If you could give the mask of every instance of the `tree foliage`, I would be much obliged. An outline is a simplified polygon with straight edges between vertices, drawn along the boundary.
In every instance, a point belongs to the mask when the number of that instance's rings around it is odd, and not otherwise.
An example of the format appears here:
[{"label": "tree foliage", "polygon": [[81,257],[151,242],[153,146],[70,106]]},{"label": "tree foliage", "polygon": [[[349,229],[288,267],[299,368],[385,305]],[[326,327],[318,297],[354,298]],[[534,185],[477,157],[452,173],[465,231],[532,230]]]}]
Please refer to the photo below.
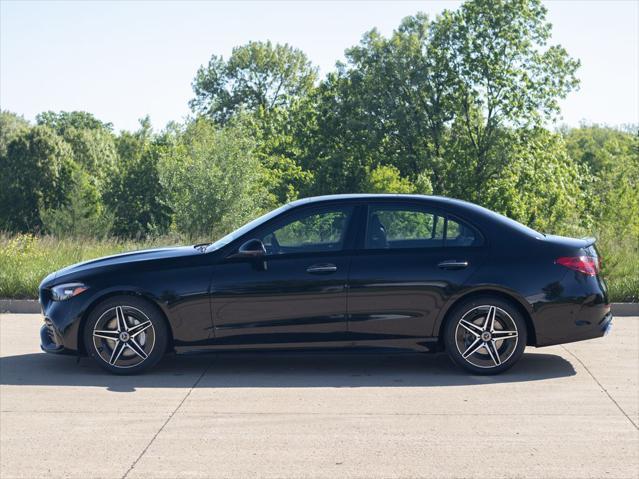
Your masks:
[{"label": "tree foliage", "polygon": [[143,237],[150,234],[159,234],[167,231],[170,220],[170,209],[165,200],[167,193],[160,183],[158,165],[164,141],[162,137],[157,137],[153,134],[149,118],[141,120],[140,129],[134,133],[124,132],[117,138],[116,147],[120,160],[116,168],[106,181],[105,189],[103,194],[105,206],[112,212],[114,219],[112,231],[115,235],[126,237]]},{"label": "tree foliage", "polygon": [[0,157],[6,156],[7,152],[8,144],[14,139],[29,129],[29,123],[22,117],[14,113],[7,111],[0,111]]},{"label": "tree foliage", "polygon": [[242,126],[232,123],[222,128],[205,119],[199,119],[189,125],[162,157],[160,165],[160,176],[163,187],[168,191],[172,212],[172,228],[192,238],[214,238],[222,235],[242,223],[250,220],[267,207],[272,206],[268,192],[263,186],[264,171],[254,151],[255,141]]},{"label": "tree foliage", "polygon": [[73,187],[65,203],[53,208],[40,208],[40,214],[44,231],[58,237],[68,237],[81,238],[85,237],[102,239],[108,237],[112,230],[114,219],[113,215],[105,206],[101,200],[100,192],[88,173],[80,169],[74,169],[73,174]]},{"label": "tree foliage", "polygon": [[616,235],[633,237],[639,249],[639,131],[636,127],[632,133],[594,125],[585,125],[580,128],[564,130],[563,134],[568,154],[577,162],[587,167],[592,176],[587,188],[588,204],[588,211],[599,228],[607,227],[614,228]]},{"label": "tree foliage", "polygon": [[64,204],[73,185],[72,174],[74,167],[71,150],[67,144],[49,127],[37,126],[20,132],[7,146],[7,152],[0,157],[0,217],[0,228],[15,231],[39,231],[42,226],[40,210],[46,208],[53,208]]},{"label": "tree foliage", "polygon": [[243,109],[250,112],[269,112],[278,108],[288,108],[298,99],[306,95],[316,81],[316,69],[312,66],[303,52],[288,45],[273,44],[268,42],[250,42],[246,45],[234,48],[228,62],[220,56],[213,55],[208,64],[199,69],[193,82],[195,97],[190,103],[192,109],[197,113],[205,115],[220,123],[224,123]]}]

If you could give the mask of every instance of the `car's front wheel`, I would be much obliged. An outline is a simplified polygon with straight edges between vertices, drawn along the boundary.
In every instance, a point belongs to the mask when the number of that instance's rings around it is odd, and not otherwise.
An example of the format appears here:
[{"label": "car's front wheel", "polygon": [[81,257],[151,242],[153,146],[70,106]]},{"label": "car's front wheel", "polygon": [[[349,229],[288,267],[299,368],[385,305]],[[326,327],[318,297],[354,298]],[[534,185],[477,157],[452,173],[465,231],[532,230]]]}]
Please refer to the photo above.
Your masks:
[{"label": "car's front wheel", "polygon": [[496,374],[507,370],[521,358],[525,349],[527,338],[526,323],[520,312],[509,302],[496,297],[485,296],[470,299],[456,305],[450,313],[444,331],[444,341],[447,352],[454,363],[475,374]]},{"label": "car's front wheel", "polygon": [[167,341],[167,329],[160,311],[151,303],[143,299],[131,296],[119,296],[108,299],[96,307],[90,314],[84,329],[84,342],[88,355],[94,358],[101,367],[115,374],[134,374],[147,370],[156,364],[162,357],[166,349]]}]

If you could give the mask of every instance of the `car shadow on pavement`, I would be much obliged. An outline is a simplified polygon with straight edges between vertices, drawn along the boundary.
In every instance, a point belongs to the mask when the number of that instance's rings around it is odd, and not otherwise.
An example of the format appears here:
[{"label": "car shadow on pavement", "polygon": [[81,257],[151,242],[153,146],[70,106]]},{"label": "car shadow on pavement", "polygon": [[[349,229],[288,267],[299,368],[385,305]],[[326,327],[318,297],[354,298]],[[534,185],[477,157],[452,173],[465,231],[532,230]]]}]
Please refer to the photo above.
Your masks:
[{"label": "car shadow on pavement", "polygon": [[576,374],[572,364],[561,356],[550,354],[528,353],[510,370],[497,376],[479,376],[468,374],[453,365],[445,354],[393,353],[302,353],[279,352],[275,353],[224,353],[200,355],[168,356],[149,373],[132,376],[114,376],[102,370],[92,359],[82,358],[79,363],[74,357],[50,355],[39,353],[0,357],[0,384],[7,385],[70,386],[104,387],[111,391],[131,392],[141,388],[191,388],[199,378],[198,387],[221,388],[248,388],[255,387],[288,388],[334,387],[338,388],[361,387],[434,387],[535,381],[572,376]]}]

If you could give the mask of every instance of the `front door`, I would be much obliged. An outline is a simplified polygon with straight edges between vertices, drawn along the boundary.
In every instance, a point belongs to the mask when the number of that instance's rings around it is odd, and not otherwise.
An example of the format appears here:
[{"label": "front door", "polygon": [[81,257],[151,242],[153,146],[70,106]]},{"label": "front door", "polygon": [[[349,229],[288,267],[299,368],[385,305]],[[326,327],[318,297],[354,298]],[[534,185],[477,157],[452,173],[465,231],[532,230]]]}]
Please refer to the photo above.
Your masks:
[{"label": "front door", "polygon": [[351,264],[349,302],[349,330],[358,340],[398,339],[431,336],[437,316],[447,299],[465,282],[486,256],[481,237],[478,232],[458,219],[449,218],[445,213],[431,211],[425,206],[406,203],[380,203],[368,205],[366,228],[360,249],[354,253]]},{"label": "front door", "polygon": [[261,240],[266,247],[267,255],[263,263],[252,260],[224,260],[215,267],[211,289],[211,297],[216,343],[241,344],[271,344],[337,341],[344,339],[347,332],[346,311],[347,304],[346,287],[351,257],[345,246],[350,235],[349,226],[353,211],[352,206],[336,205],[327,207],[295,209],[285,217],[267,225],[250,236]]}]

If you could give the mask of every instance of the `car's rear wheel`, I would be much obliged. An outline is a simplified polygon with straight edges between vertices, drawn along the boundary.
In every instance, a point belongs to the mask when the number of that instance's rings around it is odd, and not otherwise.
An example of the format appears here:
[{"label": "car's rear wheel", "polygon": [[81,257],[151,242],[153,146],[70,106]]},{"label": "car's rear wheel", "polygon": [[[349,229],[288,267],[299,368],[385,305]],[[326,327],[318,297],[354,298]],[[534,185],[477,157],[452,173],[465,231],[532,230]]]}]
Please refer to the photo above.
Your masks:
[{"label": "car's rear wheel", "polygon": [[161,313],[155,305],[143,299],[131,296],[119,296],[108,299],[96,307],[90,314],[84,329],[84,343],[88,354],[95,359],[99,365],[110,372],[117,374],[134,374],[147,370],[156,364],[162,357],[166,349],[167,339],[167,329]]},{"label": "car's rear wheel", "polygon": [[505,371],[514,365],[522,356],[526,345],[527,337],[526,323],[520,312],[513,304],[498,297],[485,296],[469,299],[455,306],[449,315],[444,331],[444,341],[447,352],[454,363],[475,374],[495,374]]}]

